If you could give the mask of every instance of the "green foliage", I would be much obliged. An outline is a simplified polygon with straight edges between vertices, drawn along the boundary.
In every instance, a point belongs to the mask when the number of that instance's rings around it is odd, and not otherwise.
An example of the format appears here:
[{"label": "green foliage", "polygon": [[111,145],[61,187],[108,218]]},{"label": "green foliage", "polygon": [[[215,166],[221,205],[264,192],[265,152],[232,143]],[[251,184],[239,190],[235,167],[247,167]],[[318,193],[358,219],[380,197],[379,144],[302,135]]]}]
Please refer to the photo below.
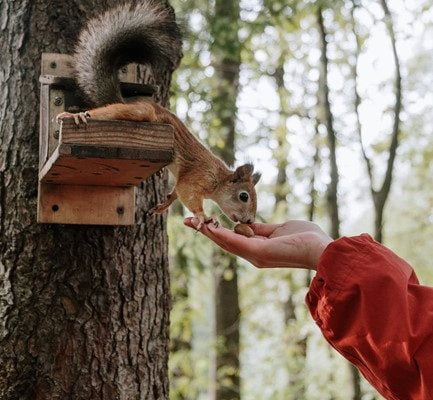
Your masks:
[{"label": "green foliage", "polygon": [[[392,119],[392,57],[379,3],[364,1],[254,0],[241,2],[239,28],[236,36],[227,26],[231,25],[236,2],[224,1],[226,17],[215,19],[215,3],[202,0],[176,0],[172,3],[184,26],[184,59],[174,81],[172,102],[174,109],[198,136],[225,159],[253,160],[265,174],[259,186],[259,217],[267,221],[280,221],[290,218],[307,218],[312,197],[315,197],[314,220],[327,229],[326,188],[329,182],[328,155],[323,118],[317,104],[319,85],[319,47],[316,20],[316,8],[322,6],[329,47],[330,98],[339,145],[337,156],[341,175],[340,198],[343,234],[357,234],[363,231],[373,232],[373,212],[366,169],[360,152],[354,109],[353,67],[356,43],[353,31],[352,8],[356,3],[355,19],[360,48],[358,89],[361,97],[360,114],[366,150],[380,179],[386,165]],[[347,363],[327,345],[305,308],[304,298],[308,284],[305,271],[260,271],[241,261],[239,273],[242,318],[241,323],[241,394],[244,399],[300,400],[349,399],[353,393]],[[390,0],[389,5],[396,18],[396,32],[402,56],[404,110],[401,128],[402,144],[398,154],[393,187],[385,215],[385,243],[413,264],[424,283],[433,284],[431,238],[433,234],[432,140],[431,87],[433,76],[431,49],[425,39],[431,20],[432,0],[422,0],[418,6]],[[215,347],[224,345],[213,339],[212,323],[213,317],[212,255],[215,247],[200,235],[183,226],[181,217],[170,215],[169,220],[173,303],[171,332],[173,351],[170,360],[172,399],[209,399],[210,367]],[[239,150],[234,154],[224,154],[229,133],[225,121],[234,111],[238,112],[235,132]],[[229,65],[241,62],[239,87],[227,86],[222,77],[233,72]],[[372,388],[363,380],[363,399],[380,399]],[[286,180],[276,180],[280,172],[284,172]],[[229,369],[220,371],[222,375],[236,373]],[[228,68],[218,69],[223,61]]]}]

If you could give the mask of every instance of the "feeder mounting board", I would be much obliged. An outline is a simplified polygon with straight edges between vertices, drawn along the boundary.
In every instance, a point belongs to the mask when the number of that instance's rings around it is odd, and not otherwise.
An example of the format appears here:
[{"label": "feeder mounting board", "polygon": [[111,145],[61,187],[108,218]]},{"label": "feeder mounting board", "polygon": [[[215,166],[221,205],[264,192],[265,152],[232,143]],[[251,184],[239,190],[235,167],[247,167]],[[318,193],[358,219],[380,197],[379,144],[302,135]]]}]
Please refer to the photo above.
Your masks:
[{"label": "feeder mounting board", "polygon": [[[126,121],[111,121],[89,120],[87,124],[76,125],[72,119],[64,120],[59,127],[54,118],[63,111],[80,112],[86,109],[73,78],[72,57],[66,54],[42,53],[42,60],[40,110],[38,209],[37,216],[39,223],[81,224],[96,225],[133,225],[135,220],[135,198],[136,186],[173,161],[173,129],[171,125]],[[125,99],[151,99],[156,90],[155,86],[141,84],[137,84],[137,65],[131,64],[119,72],[122,94]]]}]

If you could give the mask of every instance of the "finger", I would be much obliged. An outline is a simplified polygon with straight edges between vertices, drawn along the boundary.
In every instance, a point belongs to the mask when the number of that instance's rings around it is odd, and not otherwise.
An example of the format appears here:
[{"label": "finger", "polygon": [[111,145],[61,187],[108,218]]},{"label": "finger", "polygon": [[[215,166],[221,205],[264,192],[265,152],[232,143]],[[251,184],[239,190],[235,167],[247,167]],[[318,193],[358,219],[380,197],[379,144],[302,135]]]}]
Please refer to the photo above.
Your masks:
[{"label": "finger", "polygon": [[[216,227],[212,224],[205,225],[200,228],[201,233],[202,233],[225,250],[245,258],[254,258],[255,253],[259,252],[259,245],[263,242],[263,238],[248,238],[242,235],[240,235],[230,230],[220,226]],[[186,218],[184,221],[185,225],[196,229],[197,221],[193,218]]]},{"label": "finger", "polygon": [[264,236],[266,237],[272,234],[275,230],[276,229],[282,226],[282,224],[267,224],[255,223],[250,225],[250,226],[256,235]]},{"label": "finger", "polygon": [[208,225],[202,229],[202,233],[218,244],[219,246],[232,253],[248,259],[256,257],[260,250],[261,246],[263,243],[263,238],[255,238],[257,237],[248,238],[223,227],[216,227],[213,225]]},{"label": "finger", "polygon": [[[203,226],[201,230],[202,235],[203,234],[213,241],[218,245],[223,248],[225,248],[224,243],[223,243],[214,236],[210,231],[205,229],[206,227],[207,226]],[[196,230],[197,232],[197,228],[199,224],[199,223],[198,219],[193,217],[189,217],[184,219],[184,224],[189,227]]]}]

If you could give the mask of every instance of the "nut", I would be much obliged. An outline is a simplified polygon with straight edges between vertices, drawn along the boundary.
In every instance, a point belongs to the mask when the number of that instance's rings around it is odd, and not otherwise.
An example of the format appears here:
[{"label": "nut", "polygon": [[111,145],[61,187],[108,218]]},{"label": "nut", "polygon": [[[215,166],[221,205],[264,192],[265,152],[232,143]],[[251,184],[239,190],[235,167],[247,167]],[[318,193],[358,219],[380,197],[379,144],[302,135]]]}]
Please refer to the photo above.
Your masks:
[{"label": "nut", "polygon": [[252,237],[254,236],[254,232],[248,224],[240,224],[242,223],[235,225],[234,230],[237,233],[247,237]]}]

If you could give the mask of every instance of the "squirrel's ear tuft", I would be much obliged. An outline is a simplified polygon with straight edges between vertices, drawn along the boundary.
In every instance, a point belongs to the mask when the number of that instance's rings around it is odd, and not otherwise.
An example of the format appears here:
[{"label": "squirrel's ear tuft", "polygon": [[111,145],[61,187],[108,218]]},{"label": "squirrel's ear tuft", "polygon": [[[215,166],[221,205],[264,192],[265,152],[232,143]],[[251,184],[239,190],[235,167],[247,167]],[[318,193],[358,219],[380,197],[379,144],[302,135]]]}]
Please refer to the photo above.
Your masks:
[{"label": "squirrel's ear tuft", "polygon": [[260,179],[261,177],[261,173],[257,172],[252,175],[253,184],[256,185]]},{"label": "squirrel's ear tuft", "polygon": [[238,167],[233,174],[231,180],[233,182],[238,182],[247,181],[251,176],[254,169],[253,165],[248,163]]}]

